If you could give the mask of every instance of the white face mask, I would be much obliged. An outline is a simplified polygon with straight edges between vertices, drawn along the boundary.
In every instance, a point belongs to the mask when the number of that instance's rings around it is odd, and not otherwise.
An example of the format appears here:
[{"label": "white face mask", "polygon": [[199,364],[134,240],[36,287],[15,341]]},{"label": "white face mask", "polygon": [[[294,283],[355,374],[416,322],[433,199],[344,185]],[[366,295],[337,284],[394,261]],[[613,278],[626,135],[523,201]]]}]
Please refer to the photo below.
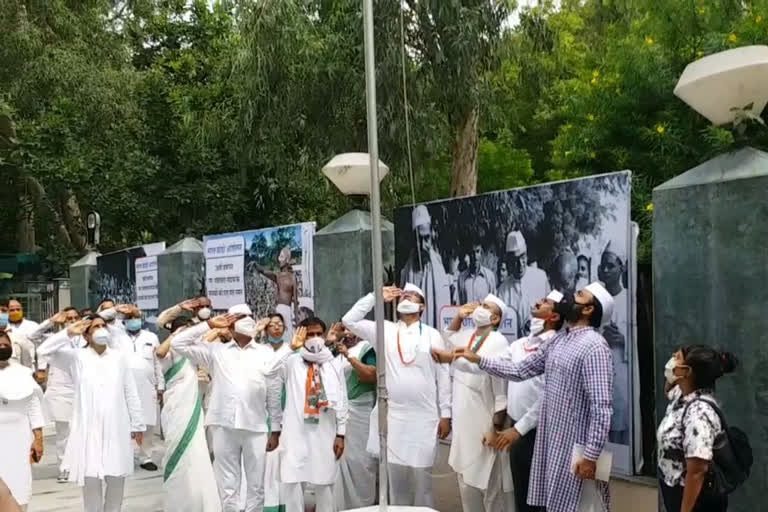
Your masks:
[{"label": "white face mask", "polygon": [[257,331],[256,326],[256,322],[253,318],[249,317],[244,317],[236,322],[234,325],[234,329],[236,333],[253,338],[256,334]]},{"label": "white face mask", "polygon": [[397,309],[398,313],[405,314],[413,314],[420,313],[420,304],[411,301],[406,299],[398,303]]},{"label": "white face mask", "polygon": [[109,309],[105,309],[98,313],[100,317],[106,321],[110,321],[115,319],[117,315],[117,312],[115,308],[107,308]]},{"label": "white face mask", "polygon": [[672,384],[682,377],[674,375],[674,370],[677,366],[677,362],[675,357],[673,355],[668,361],[665,365],[664,374],[666,379],[668,383]]},{"label": "white face mask", "polygon": [[325,346],[325,342],[322,338],[318,337],[314,337],[305,341],[304,346],[306,350],[312,353],[320,353]]},{"label": "white face mask", "polygon": [[539,334],[544,330],[545,326],[545,320],[540,318],[532,317],[530,324],[530,335],[535,336]]},{"label": "white face mask", "polygon": [[105,328],[98,328],[92,333],[91,338],[92,342],[96,345],[103,346],[107,345],[111,337],[109,331]]},{"label": "white face mask", "polygon": [[212,312],[210,308],[204,307],[197,312],[198,319],[203,320],[208,320],[210,317]]},{"label": "white face mask", "polygon": [[491,320],[492,314],[489,310],[481,306],[474,309],[472,315],[472,319],[478,327],[483,327],[487,326],[491,324]]}]

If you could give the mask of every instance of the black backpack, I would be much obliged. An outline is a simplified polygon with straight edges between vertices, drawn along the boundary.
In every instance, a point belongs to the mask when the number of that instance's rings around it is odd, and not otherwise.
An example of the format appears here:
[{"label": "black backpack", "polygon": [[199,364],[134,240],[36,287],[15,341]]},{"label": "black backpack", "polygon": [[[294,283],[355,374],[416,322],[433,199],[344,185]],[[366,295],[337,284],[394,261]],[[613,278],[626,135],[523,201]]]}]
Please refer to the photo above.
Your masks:
[{"label": "black backpack", "polygon": [[713,447],[713,458],[707,479],[701,491],[711,495],[723,496],[731,493],[745,482],[749,476],[753,462],[753,454],[749,439],[745,432],[736,427],[728,427],[721,409],[713,401],[698,397],[686,404],[682,417],[683,423],[689,406],[697,401],[705,402],[712,407],[719,417],[723,431],[716,436]]}]

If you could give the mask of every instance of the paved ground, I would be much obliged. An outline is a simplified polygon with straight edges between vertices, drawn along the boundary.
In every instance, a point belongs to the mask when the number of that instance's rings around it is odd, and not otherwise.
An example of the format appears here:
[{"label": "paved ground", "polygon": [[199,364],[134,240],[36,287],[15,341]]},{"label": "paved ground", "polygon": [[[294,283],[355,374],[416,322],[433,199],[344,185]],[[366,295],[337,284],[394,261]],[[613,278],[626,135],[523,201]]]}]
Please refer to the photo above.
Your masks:
[{"label": "paved ground", "polygon": [[[57,484],[56,479],[57,471],[54,453],[54,438],[46,431],[46,451],[43,460],[34,467],[34,476],[33,495],[28,512],[78,512],[82,510],[82,497],[80,489],[73,484]],[[162,472],[149,472],[138,469],[127,481],[123,508],[123,512],[162,512]],[[613,510],[621,512],[631,511],[656,512],[656,490],[645,486],[618,481],[612,482]],[[447,465],[447,446],[441,446],[440,459],[435,468],[434,486],[436,501],[436,509],[441,512],[461,512],[461,507],[456,476]],[[156,462],[160,461],[162,457],[159,438],[156,443]]]}]

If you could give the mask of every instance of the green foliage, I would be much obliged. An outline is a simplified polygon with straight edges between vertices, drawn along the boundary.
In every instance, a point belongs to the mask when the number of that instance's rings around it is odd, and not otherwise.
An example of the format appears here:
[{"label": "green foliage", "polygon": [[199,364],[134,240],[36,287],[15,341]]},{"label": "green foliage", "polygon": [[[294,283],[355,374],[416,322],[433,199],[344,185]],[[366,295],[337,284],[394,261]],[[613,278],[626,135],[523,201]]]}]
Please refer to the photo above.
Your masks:
[{"label": "green foliage", "polygon": [[[366,115],[361,9],[358,0],[264,0],[257,2],[162,0],[46,0],[8,0],[0,3],[0,198],[9,214],[0,219],[0,245],[8,250],[21,243],[25,219],[32,219],[38,250],[62,271],[82,249],[82,214],[97,209],[103,217],[102,251],[140,243],[313,220],[322,226],[352,206],[321,174],[320,169],[336,153],[367,150]],[[747,144],[768,149],[768,131],[751,121],[736,129],[712,126],[671,94],[686,63],[711,53],[743,45],[768,43],[768,1],[602,0],[547,2],[520,11],[514,27],[506,21],[512,3],[498,0],[407,0],[404,5],[405,78],[402,71],[400,0],[379,0],[374,4],[380,156],[392,170],[382,186],[385,213],[399,205],[448,197],[451,190],[451,161],[456,124],[473,108],[479,113],[478,190],[484,192],[625,169],[634,171],[632,217],[641,225],[640,261],[649,261],[653,187],[715,155]],[[588,229],[589,218],[560,218],[549,234],[555,247],[571,245],[570,228]],[[404,79],[407,85],[410,145],[406,141]],[[509,222],[538,223],[509,212]],[[410,183],[408,148],[413,166],[413,192]],[[585,190],[585,202],[594,202],[593,191]]]}]

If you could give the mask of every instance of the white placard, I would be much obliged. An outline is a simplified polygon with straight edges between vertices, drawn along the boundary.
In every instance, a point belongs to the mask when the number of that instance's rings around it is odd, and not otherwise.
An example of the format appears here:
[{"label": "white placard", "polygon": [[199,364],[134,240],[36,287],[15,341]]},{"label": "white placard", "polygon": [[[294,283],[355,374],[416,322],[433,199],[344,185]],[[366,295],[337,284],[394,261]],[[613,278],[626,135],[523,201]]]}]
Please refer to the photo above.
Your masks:
[{"label": "white placard", "polygon": [[220,238],[206,239],[204,251],[206,266],[206,287],[207,295],[211,300],[213,308],[217,310],[224,310],[236,304],[241,304],[245,302],[244,261],[245,243],[243,236],[233,236]]},{"label": "white placard", "polygon": [[136,303],[140,310],[157,310],[159,306],[158,303],[158,275],[157,256],[147,256],[149,257],[136,258],[135,263],[136,287]]}]

